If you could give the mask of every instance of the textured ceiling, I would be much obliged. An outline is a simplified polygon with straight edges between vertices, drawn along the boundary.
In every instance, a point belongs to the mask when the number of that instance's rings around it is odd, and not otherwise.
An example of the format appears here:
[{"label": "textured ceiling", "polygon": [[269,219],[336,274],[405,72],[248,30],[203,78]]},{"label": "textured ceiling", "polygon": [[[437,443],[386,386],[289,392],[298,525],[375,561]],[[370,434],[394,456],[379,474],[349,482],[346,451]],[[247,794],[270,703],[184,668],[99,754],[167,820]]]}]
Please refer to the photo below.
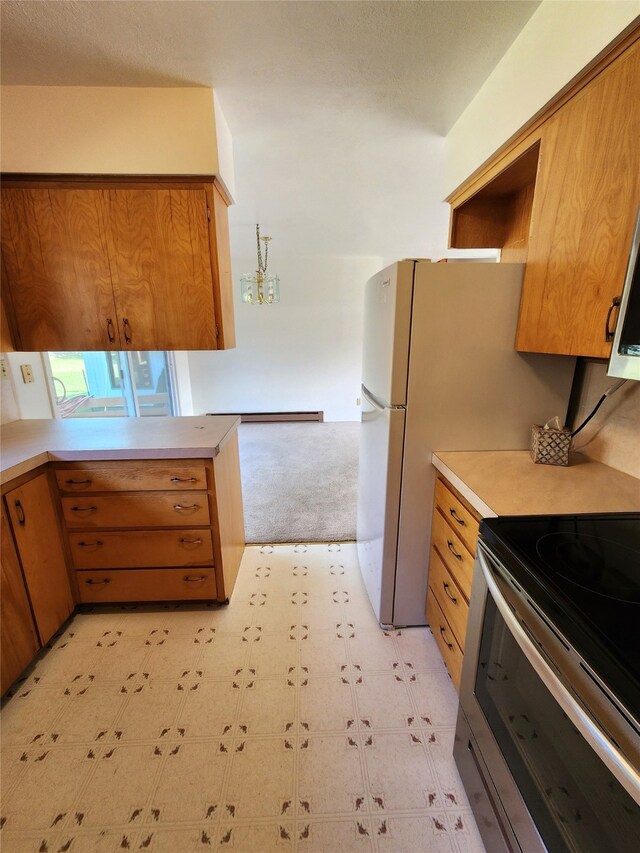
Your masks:
[{"label": "textured ceiling", "polygon": [[[238,220],[272,219],[272,231],[287,222],[290,230],[315,228],[317,248],[345,253],[376,254],[381,238],[402,253],[402,235],[413,241],[410,224],[428,199],[429,157],[436,157],[428,137],[446,134],[537,7],[539,2],[462,2],[248,2],[232,0],[225,2],[126,2],[58,0],[39,2],[2,1],[1,68],[3,84],[48,85],[211,86],[217,91],[234,139],[237,180]],[[437,194],[437,173],[431,184]]]}]

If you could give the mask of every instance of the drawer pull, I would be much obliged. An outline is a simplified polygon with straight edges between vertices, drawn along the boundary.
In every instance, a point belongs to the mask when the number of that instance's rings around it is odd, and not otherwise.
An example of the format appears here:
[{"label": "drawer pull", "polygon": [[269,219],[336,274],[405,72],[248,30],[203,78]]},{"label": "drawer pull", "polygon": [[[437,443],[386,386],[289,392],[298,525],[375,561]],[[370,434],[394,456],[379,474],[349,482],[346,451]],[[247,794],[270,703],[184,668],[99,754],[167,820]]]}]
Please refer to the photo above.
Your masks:
[{"label": "drawer pull", "polygon": [[25,526],[26,521],[26,517],[25,512],[20,500],[15,500],[16,513],[18,517],[18,522],[21,526]]},{"label": "drawer pull", "polygon": [[455,558],[459,560],[462,560],[462,554],[458,553],[455,549],[451,540],[447,539],[447,544],[448,548]]},{"label": "drawer pull", "polygon": [[455,508],[450,508],[449,510],[450,514],[456,522],[463,526],[466,525],[466,521],[458,516]]},{"label": "drawer pull", "polygon": [[174,505],[173,509],[177,511],[192,510],[198,510],[201,506],[197,504],[187,505],[183,505],[177,504],[179,505]]},{"label": "drawer pull", "polygon": [[184,537],[179,540],[181,544],[190,544],[197,545],[202,544],[203,539],[199,538],[193,539],[184,538]]},{"label": "drawer pull", "polygon": [[193,477],[182,478],[178,477],[172,477],[171,476],[170,481],[175,483],[178,482],[197,482],[197,479]]},{"label": "drawer pull", "polygon": [[97,511],[98,507],[97,506],[81,507],[73,506],[75,507],[71,507],[71,511],[74,512],[92,512]]},{"label": "drawer pull", "polygon": [[100,547],[104,544],[101,540],[97,540],[93,542],[78,541],[78,547],[85,548],[91,548]]},{"label": "drawer pull", "polygon": [[[609,307],[605,322],[605,341],[609,342],[613,340],[615,333],[615,325],[611,330],[610,323],[614,309],[620,307],[621,299],[619,296],[615,296],[612,301]],[[616,322],[617,324],[617,317]]]},{"label": "drawer pull", "polygon": [[455,604],[456,604],[458,599],[449,592],[450,587],[448,583],[443,581],[443,585],[444,591],[448,598]]},{"label": "drawer pull", "polygon": [[132,341],[131,328],[128,318],[123,318],[123,327],[126,345],[131,344]]},{"label": "drawer pull", "polygon": [[184,578],[184,582],[191,583],[198,583],[203,582],[206,580],[206,576],[185,576]]},{"label": "drawer pull", "polygon": [[75,486],[76,485],[90,485],[93,481],[90,479],[79,480],[67,479],[64,484]]},{"label": "drawer pull", "polygon": [[105,585],[110,583],[111,582],[109,578],[104,578],[103,580],[99,580],[89,579],[85,580],[85,584],[90,585]]},{"label": "drawer pull", "polygon": [[440,631],[442,638],[445,643],[446,646],[452,651],[454,647],[452,643],[451,643],[447,640],[446,635],[445,628],[442,626],[440,626]]}]

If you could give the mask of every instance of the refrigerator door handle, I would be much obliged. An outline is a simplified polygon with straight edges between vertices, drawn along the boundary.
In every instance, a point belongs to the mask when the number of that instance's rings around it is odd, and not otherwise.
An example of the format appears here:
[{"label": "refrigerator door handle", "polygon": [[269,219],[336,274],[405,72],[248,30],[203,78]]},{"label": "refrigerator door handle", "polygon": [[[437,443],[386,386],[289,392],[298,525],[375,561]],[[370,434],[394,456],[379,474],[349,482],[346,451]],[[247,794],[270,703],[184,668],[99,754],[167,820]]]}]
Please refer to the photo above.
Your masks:
[{"label": "refrigerator door handle", "polygon": [[383,411],[387,409],[404,409],[404,406],[391,406],[387,405],[373,394],[363,385],[361,385],[361,390],[364,397],[373,407],[379,411]]}]

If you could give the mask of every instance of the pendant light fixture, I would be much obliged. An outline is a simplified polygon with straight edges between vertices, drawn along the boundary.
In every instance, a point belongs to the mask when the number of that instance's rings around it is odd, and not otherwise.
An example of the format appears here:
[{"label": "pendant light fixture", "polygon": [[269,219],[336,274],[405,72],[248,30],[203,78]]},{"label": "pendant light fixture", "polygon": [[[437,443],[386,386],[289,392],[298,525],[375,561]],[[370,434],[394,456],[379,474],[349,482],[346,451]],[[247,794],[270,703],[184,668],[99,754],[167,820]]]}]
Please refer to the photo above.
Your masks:
[{"label": "pendant light fixture", "polygon": [[[250,304],[272,304],[280,301],[279,284],[279,276],[267,273],[268,247],[271,237],[261,237],[259,223],[256,227],[257,251],[257,269],[254,274],[244,273],[240,277],[242,302]],[[261,240],[264,245],[264,259],[261,247]]]}]

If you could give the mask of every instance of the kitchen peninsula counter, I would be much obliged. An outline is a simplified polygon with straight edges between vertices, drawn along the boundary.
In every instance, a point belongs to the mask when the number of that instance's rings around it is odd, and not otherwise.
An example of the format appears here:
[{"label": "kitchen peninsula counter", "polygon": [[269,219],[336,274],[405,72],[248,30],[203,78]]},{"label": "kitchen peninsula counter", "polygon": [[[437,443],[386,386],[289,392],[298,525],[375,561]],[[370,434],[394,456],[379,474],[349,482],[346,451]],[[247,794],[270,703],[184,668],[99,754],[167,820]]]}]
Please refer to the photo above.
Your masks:
[{"label": "kitchen peninsula counter", "polygon": [[577,453],[572,453],[569,467],[533,464],[528,451],[451,451],[432,453],[432,464],[462,495],[483,518],[505,515],[566,514],[640,511],[640,479],[631,476]]},{"label": "kitchen peninsula counter", "polygon": [[2,485],[48,462],[58,462],[151,459],[214,458],[236,431],[240,421],[239,417],[223,415],[219,416],[196,416],[144,418],[98,418],[51,420],[18,420],[2,426],[1,479]]}]

